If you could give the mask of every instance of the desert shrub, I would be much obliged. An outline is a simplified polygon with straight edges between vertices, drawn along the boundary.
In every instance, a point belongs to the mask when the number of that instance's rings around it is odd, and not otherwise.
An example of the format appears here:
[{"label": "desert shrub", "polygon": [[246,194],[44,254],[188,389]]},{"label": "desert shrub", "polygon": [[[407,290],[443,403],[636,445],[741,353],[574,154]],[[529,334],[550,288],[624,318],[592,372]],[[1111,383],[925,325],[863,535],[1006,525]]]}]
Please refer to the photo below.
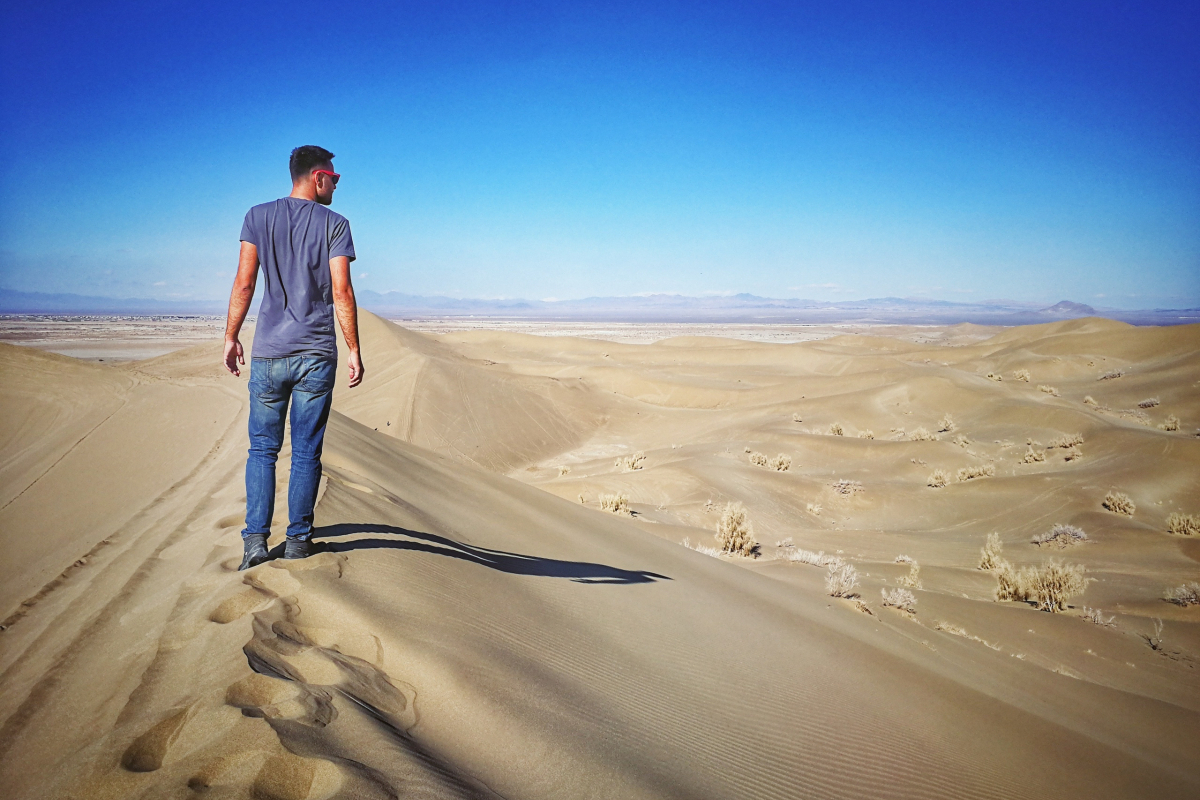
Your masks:
[{"label": "desert shrub", "polygon": [[883,605],[893,607],[910,614],[915,614],[916,598],[910,590],[903,588],[897,588],[889,589],[885,588],[881,590]]},{"label": "desert shrub", "polygon": [[923,441],[934,440],[936,437],[923,427],[918,427],[908,435],[912,441]]},{"label": "desert shrub", "polygon": [[768,464],[769,467],[777,471],[789,471],[792,461],[789,455],[780,453],[776,458],[771,460]]},{"label": "desert shrub", "polygon": [[1065,563],[1050,558],[1041,565],[1022,567],[1019,571],[1004,561],[997,571],[998,584],[996,594],[998,600],[1017,600],[1031,602],[1039,609],[1053,613],[1065,610],[1068,599],[1083,592],[1089,580],[1085,575],[1086,571],[1082,565]]},{"label": "desert shrub", "polygon": [[727,503],[718,524],[716,537],[721,547],[721,552],[747,556],[757,556],[759,545],[753,536],[752,526],[742,503]]},{"label": "desert shrub", "polygon": [[834,422],[829,427],[828,431],[830,435],[843,436],[844,432],[842,425],[840,423]]},{"label": "desert shrub", "polygon": [[559,465],[559,477],[564,476],[568,474],[571,470],[570,466],[566,465]]},{"label": "desert shrub", "polygon": [[1002,376],[999,373],[989,372],[986,376],[988,379],[999,382],[1003,380]]},{"label": "desert shrub", "polygon": [[1098,381],[1113,380],[1122,377],[1126,373],[1121,369],[1117,369],[1106,372],[1097,379]]},{"label": "desert shrub", "polygon": [[750,463],[757,466],[766,467],[768,464],[768,460],[766,456],[760,452],[754,451],[749,454],[749,459]]},{"label": "desert shrub", "polygon": [[1167,531],[1172,534],[1179,535],[1200,535],[1200,515],[1195,515],[1176,512],[1169,515],[1167,521]]},{"label": "desert shrub", "polygon": [[950,414],[946,413],[939,423],[938,432],[947,433],[953,433],[956,429],[956,425]]},{"label": "desert shrub", "polygon": [[919,589],[923,587],[920,577],[920,567],[918,563],[914,561],[910,565],[910,570],[908,575],[902,577],[898,582],[900,586]]},{"label": "desert shrub", "polygon": [[910,564],[915,563],[913,559],[906,555],[901,554],[896,556],[893,563],[906,563]]},{"label": "desert shrub", "polygon": [[1185,607],[1192,605],[1200,605],[1200,583],[1194,582],[1190,582],[1168,590],[1165,594],[1165,599],[1169,602]]},{"label": "desert shrub", "polygon": [[1080,528],[1065,524],[1056,524],[1048,531],[1033,537],[1031,542],[1039,546],[1046,545],[1053,545],[1060,548],[1064,548],[1072,545],[1091,541],[1086,533]]},{"label": "desert shrub", "polygon": [[806,511],[811,514],[815,516],[820,516],[823,507],[819,504],[811,503],[811,502],[806,504]]},{"label": "desert shrub", "polygon": [[1097,406],[1098,404],[1096,400],[1092,396],[1088,395],[1084,397],[1083,403],[1092,406]]},{"label": "desert shrub", "polygon": [[1115,616],[1104,617],[1102,610],[1084,606],[1081,618],[1094,624],[1106,627],[1115,627]]},{"label": "desert shrub", "polygon": [[795,423],[799,423],[803,421],[801,415],[798,413],[793,413],[791,416],[792,421]]},{"label": "desert shrub", "polygon": [[1160,402],[1159,398],[1155,397],[1156,398],[1148,398],[1141,401],[1137,404],[1138,407],[1144,409],[1152,408],[1158,406]]},{"label": "desert shrub", "polygon": [[1106,495],[1102,505],[1107,509],[1115,513],[1130,516],[1134,515],[1136,507],[1133,501],[1126,495],[1120,492],[1110,491]]},{"label": "desert shrub", "polygon": [[956,636],[967,638],[969,635],[967,631],[960,626],[944,621],[938,621],[935,625],[935,629],[941,631],[949,633]]},{"label": "desert shrub", "polygon": [[1005,562],[1002,557],[1002,544],[998,533],[994,532],[989,534],[984,546],[981,551],[981,556],[978,569],[987,571],[999,568]]},{"label": "desert shrub", "polygon": [[1041,450],[1035,450],[1031,445],[1022,458],[1022,463],[1030,463],[1045,462],[1045,453]]},{"label": "desert shrub", "polygon": [[639,470],[643,468],[646,457],[643,451],[639,451],[631,455],[617,460],[616,465],[624,472]]},{"label": "desert shrub", "polygon": [[1065,434],[1051,440],[1048,446],[1051,448],[1070,448],[1084,443],[1084,437],[1080,434],[1076,433],[1074,434]]},{"label": "desert shrub", "polygon": [[601,494],[599,499],[602,510],[615,514],[622,515],[633,515],[628,506],[628,497],[623,493],[618,493],[614,494]]},{"label": "desert shrub", "polygon": [[866,491],[860,482],[846,479],[840,479],[831,484],[831,488],[837,493],[846,496],[853,496],[861,492]]},{"label": "desert shrub", "polygon": [[927,480],[927,486],[934,488],[943,488],[949,483],[949,474],[944,470],[940,469],[936,469],[930,475]]},{"label": "desert shrub", "polygon": [[995,467],[991,464],[980,464],[962,468],[957,471],[957,481],[962,482],[982,477],[991,477],[995,475]]},{"label": "desert shrub", "polygon": [[846,598],[856,596],[854,590],[858,584],[858,576],[856,568],[850,564],[842,562],[828,564],[825,585],[827,593],[831,596]]},{"label": "desert shrub", "polygon": [[783,556],[784,560],[794,563],[802,563],[824,568],[834,565],[841,565],[844,560],[836,556],[825,554],[824,551],[815,552],[806,550],[802,548],[792,548],[787,550]]},{"label": "desert shrub", "polygon": [[858,434],[858,438],[872,440],[875,438],[873,432],[869,430],[860,430]]},{"label": "desert shrub", "polygon": [[1059,392],[1056,387],[1051,386],[1042,384],[1044,385],[1038,385],[1038,389],[1043,392],[1049,394],[1053,396],[1059,396]]},{"label": "desert shrub", "polygon": [[1064,461],[1075,461],[1081,459],[1083,456],[1082,451],[1075,447],[1071,447],[1064,455]]},{"label": "desert shrub", "polygon": [[969,439],[963,435],[960,434],[955,436],[953,440],[953,444],[965,449],[970,443]]},{"label": "desert shrub", "polygon": [[1013,372],[1013,378],[1018,381],[1029,382],[1031,377],[1030,373],[1028,369],[1019,369]]},{"label": "desert shrub", "polygon": [[709,556],[718,557],[721,555],[721,551],[714,547],[707,546],[697,543],[693,544],[688,536],[682,542],[683,546]]},{"label": "desert shrub", "polygon": [[1158,426],[1160,430],[1169,431],[1178,431],[1180,422],[1177,416],[1171,414],[1166,420]]}]

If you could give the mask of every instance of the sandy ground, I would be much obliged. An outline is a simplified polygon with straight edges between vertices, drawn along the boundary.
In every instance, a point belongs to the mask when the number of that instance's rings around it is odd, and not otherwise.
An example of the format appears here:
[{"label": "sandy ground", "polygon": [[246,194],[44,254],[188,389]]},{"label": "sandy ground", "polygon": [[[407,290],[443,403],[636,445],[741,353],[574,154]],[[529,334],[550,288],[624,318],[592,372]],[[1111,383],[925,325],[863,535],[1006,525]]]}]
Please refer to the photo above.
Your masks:
[{"label": "sandy ground", "polygon": [[[336,389],[317,516],[320,553],[239,573],[247,386],[219,368],[219,340],[129,364],[91,363],[29,348],[0,344],[0,617],[0,795],[18,798],[306,798],[479,797],[531,798],[1194,797],[1200,794],[1200,606],[1166,603],[1166,590],[1200,579],[1200,537],[1167,533],[1170,513],[1200,514],[1200,326],[1143,329],[1095,319],[992,331],[860,332],[786,344],[691,336],[640,344],[482,329],[420,334],[364,314],[365,385]],[[1017,568],[1055,557],[1085,567],[1092,582],[1057,615],[995,597],[996,573],[977,569],[984,540],[994,531]],[[759,546],[757,557],[709,556],[725,503],[743,502]],[[801,562],[802,550],[839,558],[857,570],[856,598],[830,597],[824,568]],[[904,556],[920,565],[912,613],[882,605],[881,589],[896,590],[913,571]],[[1089,541],[1059,550],[1030,541],[1060,522],[1085,530]],[[1131,517],[1101,505],[1107,492],[1123,491],[1137,505]],[[632,514],[601,511],[603,495],[625,495]],[[791,457],[787,471],[752,464],[753,454]],[[274,546],[286,525],[286,482],[281,480]],[[989,465],[993,475],[957,481],[958,469]],[[946,487],[926,485],[937,469],[950,474]],[[1052,447],[1057,437],[1079,435],[1081,445]],[[1101,625],[1084,618],[1084,607],[1103,610]],[[620,463],[641,451],[637,470]]]},{"label": "sandy ground", "polygon": [[0,315],[0,341],[97,362],[127,361],[147,359],[223,337],[226,318],[210,316],[124,316]]}]

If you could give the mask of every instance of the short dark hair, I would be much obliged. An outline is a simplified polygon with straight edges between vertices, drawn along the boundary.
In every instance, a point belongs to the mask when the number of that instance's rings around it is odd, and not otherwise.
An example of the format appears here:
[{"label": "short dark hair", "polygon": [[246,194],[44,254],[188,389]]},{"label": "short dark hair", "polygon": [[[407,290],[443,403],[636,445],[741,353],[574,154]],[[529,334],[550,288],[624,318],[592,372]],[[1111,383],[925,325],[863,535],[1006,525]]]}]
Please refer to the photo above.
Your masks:
[{"label": "short dark hair", "polygon": [[290,172],[293,182],[310,174],[312,170],[330,163],[334,157],[333,153],[321,147],[313,145],[306,145],[295,148],[291,153],[289,164]]}]

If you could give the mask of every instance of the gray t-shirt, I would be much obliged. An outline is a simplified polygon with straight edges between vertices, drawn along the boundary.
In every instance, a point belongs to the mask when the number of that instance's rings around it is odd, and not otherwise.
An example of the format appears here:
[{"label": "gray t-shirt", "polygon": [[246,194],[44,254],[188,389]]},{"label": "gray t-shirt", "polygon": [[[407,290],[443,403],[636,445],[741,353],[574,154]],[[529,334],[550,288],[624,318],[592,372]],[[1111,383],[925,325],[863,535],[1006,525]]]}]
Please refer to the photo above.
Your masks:
[{"label": "gray t-shirt", "polygon": [[345,218],[315,201],[287,197],[255,206],[246,215],[239,239],[256,245],[264,286],[252,350],[252,357],[279,358],[298,355],[322,355],[336,358],[336,340],[331,276],[329,262],[332,257],[347,256],[353,262],[355,254],[349,223]]}]

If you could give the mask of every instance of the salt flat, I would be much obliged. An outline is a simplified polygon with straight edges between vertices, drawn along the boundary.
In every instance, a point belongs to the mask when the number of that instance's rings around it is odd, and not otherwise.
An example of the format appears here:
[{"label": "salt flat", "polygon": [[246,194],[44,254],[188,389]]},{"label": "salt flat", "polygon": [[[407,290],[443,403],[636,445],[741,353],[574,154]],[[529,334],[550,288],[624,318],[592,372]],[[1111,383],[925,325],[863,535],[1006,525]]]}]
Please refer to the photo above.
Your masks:
[{"label": "salt flat", "polygon": [[[0,566],[0,790],[18,798],[232,797],[1195,797],[1199,792],[1200,606],[1167,602],[1168,592],[1200,579],[1200,539],[1170,521],[1200,514],[1200,325],[1145,329],[1093,318],[995,331],[972,326],[811,330],[633,329],[553,323],[514,330],[443,321],[422,332],[363,315],[364,386],[336,389],[317,519],[322,550],[302,563],[275,561],[239,574],[247,386],[220,369],[220,338],[148,360],[95,364],[27,347],[0,345],[0,541],[7,555]],[[981,550],[992,533],[1015,571],[1058,558],[1091,579],[1057,614],[996,596],[999,570],[980,570]],[[758,545],[753,556],[706,555],[728,503],[742,504]],[[855,569],[857,584],[836,598],[827,592],[827,559]],[[1088,537],[1065,548],[1032,540],[1068,524]],[[884,605],[882,592],[911,591],[911,610]]]}]

